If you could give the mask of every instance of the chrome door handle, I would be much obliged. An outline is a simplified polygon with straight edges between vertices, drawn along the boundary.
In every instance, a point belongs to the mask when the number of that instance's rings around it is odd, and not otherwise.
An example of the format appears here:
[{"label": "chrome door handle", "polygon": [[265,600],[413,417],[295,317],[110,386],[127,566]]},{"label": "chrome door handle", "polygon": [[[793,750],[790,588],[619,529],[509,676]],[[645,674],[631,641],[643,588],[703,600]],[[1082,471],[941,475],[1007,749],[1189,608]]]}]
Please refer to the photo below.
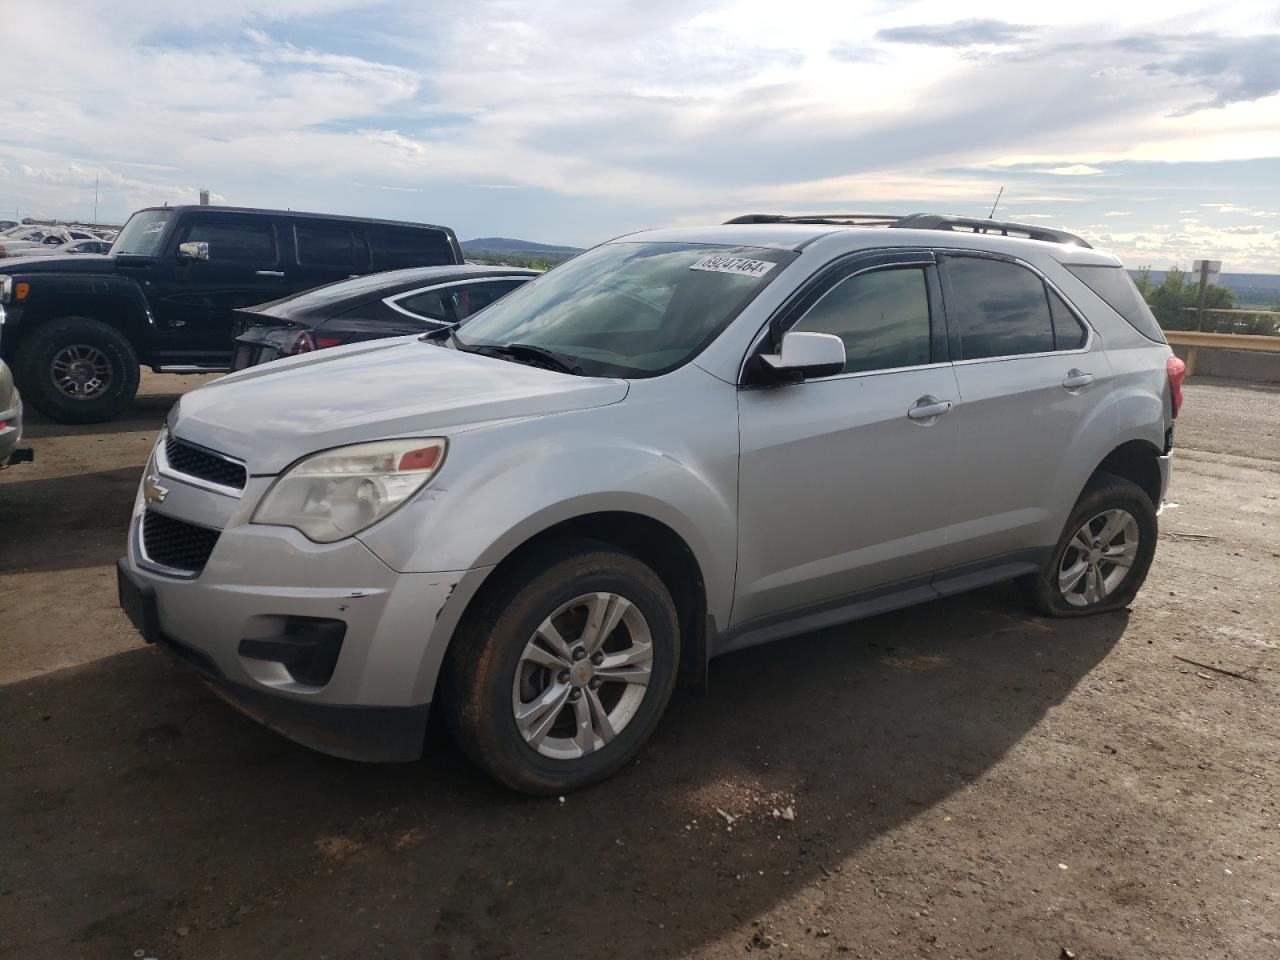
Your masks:
[{"label": "chrome door handle", "polygon": [[285,276],[284,271],[260,270],[256,271],[256,275],[266,277],[272,277],[281,278]]},{"label": "chrome door handle", "polygon": [[949,412],[953,406],[952,401],[941,401],[932,396],[927,395],[918,399],[907,412],[908,417],[914,421],[931,421]]},{"label": "chrome door handle", "polygon": [[1073,368],[1068,373],[1066,377],[1062,382],[1063,388],[1069,391],[1077,390],[1092,383],[1095,379],[1092,374],[1085,373],[1078,369]]}]

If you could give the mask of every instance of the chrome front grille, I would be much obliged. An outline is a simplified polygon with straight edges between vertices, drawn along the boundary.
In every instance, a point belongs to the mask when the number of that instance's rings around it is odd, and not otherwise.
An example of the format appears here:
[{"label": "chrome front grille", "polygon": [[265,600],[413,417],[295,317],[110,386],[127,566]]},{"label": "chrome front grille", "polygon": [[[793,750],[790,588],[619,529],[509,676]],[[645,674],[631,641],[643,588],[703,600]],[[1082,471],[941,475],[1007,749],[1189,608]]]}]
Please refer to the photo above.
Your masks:
[{"label": "chrome front grille", "polygon": [[187,476],[202,482],[236,491],[243,491],[247,481],[247,471],[244,464],[188,443],[168,434],[165,439],[163,447],[165,466],[169,472]]}]

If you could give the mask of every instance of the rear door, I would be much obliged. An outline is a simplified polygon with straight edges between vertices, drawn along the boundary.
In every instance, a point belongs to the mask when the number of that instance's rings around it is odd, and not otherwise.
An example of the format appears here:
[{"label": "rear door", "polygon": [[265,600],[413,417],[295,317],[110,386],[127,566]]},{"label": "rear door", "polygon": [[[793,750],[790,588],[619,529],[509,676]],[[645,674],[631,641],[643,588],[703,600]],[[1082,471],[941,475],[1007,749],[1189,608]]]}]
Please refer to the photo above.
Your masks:
[{"label": "rear door", "polygon": [[835,334],[846,343],[846,365],[843,373],[785,385],[742,389],[739,393],[739,558],[733,624],[739,625],[798,608],[835,603],[878,588],[909,588],[914,582],[925,597],[933,594],[926,584],[945,542],[949,520],[949,476],[959,447],[954,405],[960,399],[947,351],[940,292],[931,252],[897,251],[855,259],[833,270],[800,300],[781,328]]},{"label": "rear door", "polygon": [[[1022,261],[987,254],[947,253],[940,256],[951,348],[961,402],[954,419],[959,432],[960,454],[949,475],[953,490],[954,520],[949,535],[949,560],[959,564],[1023,555],[1024,560],[1056,542],[1060,515],[1079,491],[1063,493],[1062,463],[1080,432],[1095,425],[1112,371],[1090,329],[1052,283]],[[1100,421],[1095,429],[1110,429],[1114,425]]]},{"label": "rear door", "polygon": [[340,220],[329,221],[309,218],[296,220],[291,224],[298,278],[289,292],[297,292],[370,272],[370,257],[367,234],[364,225]]},{"label": "rear door", "polygon": [[[273,300],[289,293],[287,260],[282,254],[278,225],[271,217],[212,211],[191,213],[177,226],[164,254],[166,262],[157,274],[157,289],[152,291],[152,305],[159,330],[164,364],[225,365],[229,360],[231,348],[232,310]],[[209,260],[205,261],[178,258],[178,246],[186,241],[208,243]]]}]

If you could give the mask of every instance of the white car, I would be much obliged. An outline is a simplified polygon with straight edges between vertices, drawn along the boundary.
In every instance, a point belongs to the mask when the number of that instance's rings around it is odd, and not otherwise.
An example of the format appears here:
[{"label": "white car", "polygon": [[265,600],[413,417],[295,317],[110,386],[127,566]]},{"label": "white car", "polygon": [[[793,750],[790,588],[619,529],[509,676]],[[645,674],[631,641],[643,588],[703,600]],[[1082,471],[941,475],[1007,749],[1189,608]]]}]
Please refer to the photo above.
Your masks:
[{"label": "white car", "polygon": [[90,254],[103,255],[109,252],[112,245],[110,241],[95,238],[91,239],[79,239],[60,244],[44,244],[34,245],[28,248],[15,250],[11,253],[7,254],[7,258],[27,258]]}]

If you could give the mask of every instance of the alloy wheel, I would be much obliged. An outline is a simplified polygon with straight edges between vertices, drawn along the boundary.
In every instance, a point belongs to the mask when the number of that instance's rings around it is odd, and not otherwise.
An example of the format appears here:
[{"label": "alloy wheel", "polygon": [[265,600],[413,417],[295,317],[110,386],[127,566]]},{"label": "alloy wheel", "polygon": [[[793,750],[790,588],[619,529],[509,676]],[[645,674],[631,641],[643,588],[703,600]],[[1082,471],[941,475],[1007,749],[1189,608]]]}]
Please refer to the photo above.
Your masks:
[{"label": "alloy wheel", "polygon": [[55,354],[49,367],[54,384],[61,393],[77,400],[86,400],[94,398],[105,392],[111,383],[112,375],[111,366],[106,354],[96,347],[86,344],[74,344],[65,347]]},{"label": "alloy wheel", "polygon": [[513,681],[512,706],[516,726],[526,742],[541,755],[555,759],[577,759],[603,748],[634,719],[648,690],[653,660],[653,645],[649,624],[637,606],[619,594],[600,592],[581,595],[562,605],[544,619],[524,647]]},{"label": "alloy wheel", "polygon": [[1064,600],[1075,607],[1086,607],[1100,603],[1116,591],[1127,576],[1137,557],[1139,537],[1137,520],[1124,509],[1111,509],[1095,515],[1077,530],[1067,545],[1058,570],[1058,588]]}]

